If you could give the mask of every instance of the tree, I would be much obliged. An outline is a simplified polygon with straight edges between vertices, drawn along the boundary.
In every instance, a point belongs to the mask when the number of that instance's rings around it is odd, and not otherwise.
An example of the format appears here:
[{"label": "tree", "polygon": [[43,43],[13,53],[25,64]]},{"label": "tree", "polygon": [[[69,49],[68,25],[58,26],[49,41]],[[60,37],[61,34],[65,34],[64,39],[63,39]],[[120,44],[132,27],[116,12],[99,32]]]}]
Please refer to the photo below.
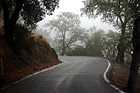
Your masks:
[{"label": "tree", "polygon": [[2,19],[2,12],[1,1],[0,4],[0,19]]},{"label": "tree", "polygon": [[89,37],[86,43],[86,48],[85,46],[87,56],[103,56],[103,50],[104,42],[104,38],[105,34],[103,30],[99,29],[98,31],[95,27],[91,28],[90,28],[88,32],[90,32],[89,35]]},{"label": "tree", "polygon": [[137,80],[138,72],[140,61],[139,57],[140,59],[140,48],[139,50],[140,46],[140,40],[139,42],[140,38],[140,35],[139,37],[140,33],[140,17],[136,19],[134,23],[134,27],[133,38],[133,49],[134,47],[133,53],[132,62],[130,70],[130,74],[128,82],[128,90],[130,93],[134,93],[137,91],[135,89],[137,88],[135,88]]},{"label": "tree", "polygon": [[[140,62],[139,56],[140,54],[139,46],[140,44],[139,38],[140,40],[140,24],[139,26],[140,22],[140,4],[139,0],[104,0],[100,1],[94,0],[88,0],[84,2],[86,7],[85,10],[89,16],[90,15],[95,14],[94,10],[98,11],[95,13],[98,14],[103,14],[104,18],[108,18],[108,17],[113,19],[114,20],[119,18],[120,21],[121,22],[122,34],[118,48],[118,51],[122,50],[123,51],[124,48],[121,49],[120,47],[124,45],[123,43],[126,43],[124,42],[125,36],[123,34],[125,34],[125,30],[127,30],[123,28],[126,26],[130,27],[132,25],[127,23],[129,22],[130,23],[134,22],[133,33],[133,48],[133,53],[132,62],[130,70],[130,74],[128,82],[128,92],[131,93],[135,93],[136,89],[135,91],[136,87],[135,87],[137,80],[138,70]],[[119,3],[115,5],[117,6],[113,8],[112,9],[112,4],[116,4],[114,2],[118,2]],[[119,57],[116,59],[123,58],[124,53],[121,53],[121,56],[117,56]],[[117,17],[118,18],[113,18],[114,13]],[[123,20],[124,18],[124,22],[121,21],[121,16]],[[113,3],[105,3],[107,2],[111,2]],[[119,13],[120,18],[117,14],[118,14]],[[128,18],[130,20],[125,20]],[[105,10],[109,10],[110,11],[105,11]],[[124,11],[125,12],[120,12],[120,11]],[[108,21],[112,21],[111,19]],[[122,60],[123,62],[123,59],[119,59]],[[110,8],[107,7],[111,6],[110,7]],[[120,53],[119,51],[118,53]],[[112,12],[113,11],[115,12]],[[110,15],[107,15],[108,14]],[[118,23],[118,20],[117,21]],[[125,24],[122,24],[123,23]]]},{"label": "tree", "polygon": [[130,69],[130,73],[129,77],[128,84],[127,88],[129,93],[135,93],[136,91],[136,87],[138,72],[140,61],[140,10],[139,12],[140,8],[140,4],[139,0],[130,0],[129,6],[131,9],[131,13],[132,11],[133,16],[135,16],[135,18],[133,30],[133,40],[132,38],[133,44],[133,52],[132,61]]},{"label": "tree", "polygon": [[67,55],[70,56],[86,56],[87,54],[86,53],[86,49],[82,46],[79,45],[77,46],[73,49],[68,51]]},{"label": "tree", "polygon": [[79,45],[77,46],[73,49],[69,51],[68,50],[68,55],[71,55],[76,56],[74,55],[81,56],[104,56],[111,57],[115,58],[117,53],[117,49],[116,48],[119,41],[119,33],[111,31],[111,30],[107,33],[106,34],[103,30],[99,29],[96,29],[96,27],[93,27],[89,29],[85,32],[88,34],[86,34],[82,37],[83,41],[82,39],[82,45]]},{"label": "tree", "polygon": [[84,3],[85,7],[82,9],[83,13],[84,13],[90,17],[96,17],[100,15],[102,15],[102,18],[103,22],[107,22],[112,24],[117,27],[121,29],[121,34],[118,46],[117,49],[118,47],[118,55],[116,59],[116,60],[120,62],[124,62],[124,56],[125,46],[125,42],[124,44],[125,40],[124,37],[126,32],[126,28],[129,24],[133,18],[132,17],[130,12],[130,8],[128,7],[128,3],[130,3],[126,0],[88,0],[84,1]]},{"label": "tree", "polygon": [[119,40],[119,33],[115,32],[112,31],[112,30],[108,30],[110,31],[106,34],[104,45],[103,52],[104,50],[104,55],[108,57],[116,58],[117,52],[117,48],[116,50]]},{"label": "tree", "polygon": [[83,30],[80,26],[80,22],[79,15],[69,12],[63,12],[60,14],[56,16],[59,18],[50,21],[50,22],[46,24],[46,27],[50,29],[48,30],[54,31],[55,34],[56,32],[55,43],[56,47],[57,45],[57,51],[58,49],[60,53],[61,51],[61,55],[65,55],[68,49],[72,47],[78,39],[82,33],[82,29]]},{"label": "tree", "polygon": [[13,39],[13,35],[17,21],[18,21],[18,18],[21,18],[26,26],[33,27],[31,28],[35,27],[36,23],[43,19],[46,13],[49,14],[50,14],[54,11],[56,6],[58,6],[58,4],[59,0],[0,0],[1,2],[3,12],[4,20],[4,36],[7,41],[11,44],[12,44]]},{"label": "tree", "polygon": [[3,16],[1,3],[0,1],[0,21],[4,20],[3,19]]}]

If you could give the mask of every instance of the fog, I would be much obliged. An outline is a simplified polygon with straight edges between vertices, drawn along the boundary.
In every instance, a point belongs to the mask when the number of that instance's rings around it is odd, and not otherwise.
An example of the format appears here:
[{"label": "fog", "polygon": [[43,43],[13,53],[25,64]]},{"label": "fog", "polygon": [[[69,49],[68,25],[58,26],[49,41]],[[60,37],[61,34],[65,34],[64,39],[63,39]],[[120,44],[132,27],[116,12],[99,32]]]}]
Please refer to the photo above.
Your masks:
[{"label": "fog", "polygon": [[[84,5],[82,1],[83,0],[60,0],[59,8],[54,11],[53,15],[50,16],[46,15],[46,16],[43,20],[38,23],[38,28],[44,28],[45,23],[47,23],[50,21],[48,20],[54,19],[57,17],[55,16],[62,12],[73,12],[73,13],[81,15],[81,13],[80,9],[84,7]],[[102,29],[106,31],[110,30],[114,31],[118,31],[117,32],[119,31],[115,29],[112,25],[105,23],[102,22],[100,18],[101,18],[101,16],[97,18],[91,19],[90,19],[85,15],[81,16],[80,17],[81,23],[81,27],[89,29],[87,28],[89,28],[94,26],[99,29]]]}]

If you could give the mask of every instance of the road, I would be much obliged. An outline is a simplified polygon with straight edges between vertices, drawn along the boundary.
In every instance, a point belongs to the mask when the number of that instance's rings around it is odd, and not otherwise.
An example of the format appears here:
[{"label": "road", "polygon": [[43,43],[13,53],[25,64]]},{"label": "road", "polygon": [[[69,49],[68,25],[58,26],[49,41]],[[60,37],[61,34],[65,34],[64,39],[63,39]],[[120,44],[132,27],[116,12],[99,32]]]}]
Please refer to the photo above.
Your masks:
[{"label": "road", "polygon": [[110,85],[106,83],[103,78],[103,74],[108,65],[106,61],[100,58],[84,57],[61,57],[59,58],[65,62],[61,64],[62,65],[53,68],[41,73],[34,75],[31,77],[27,78],[15,85],[13,85],[5,89],[0,91],[0,93],[117,93],[116,90],[115,90],[109,86]]}]

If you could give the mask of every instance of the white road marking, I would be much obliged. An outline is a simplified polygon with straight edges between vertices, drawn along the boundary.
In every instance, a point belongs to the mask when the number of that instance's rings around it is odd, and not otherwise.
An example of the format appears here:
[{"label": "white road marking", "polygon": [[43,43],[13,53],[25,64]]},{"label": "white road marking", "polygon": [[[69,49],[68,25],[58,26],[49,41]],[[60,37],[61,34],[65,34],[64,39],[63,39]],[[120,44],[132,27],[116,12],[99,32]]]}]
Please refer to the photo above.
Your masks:
[{"label": "white road marking", "polygon": [[[49,68],[44,69],[34,73],[23,78],[17,81],[16,81],[10,85],[14,85],[26,79],[38,74],[46,71],[52,69],[61,65],[65,62],[61,61],[62,62],[64,62],[57,65],[55,65]],[[9,85],[6,86],[0,89],[1,90],[3,90],[11,86]]]},{"label": "white road marking", "polygon": [[[57,65],[51,66],[53,67],[47,68],[45,69],[34,73],[19,80],[11,84],[13,84],[14,85],[30,77],[38,74],[46,71],[52,69],[61,65],[65,63],[62,61],[60,62],[63,62]],[[124,92],[115,86],[116,85],[110,84],[110,83],[110,82],[107,77],[106,75],[109,70],[109,69],[111,65],[111,64],[108,60],[104,60],[108,62],[108,66],[105,71],[103,75],[104,80],[109,84],[111,85],[110,86],[116,90],[121,93],[126,93]],[[6,89],[7,88],[11,86],[9,85],[7,86],[6,86],[1,89],[0,90]]]},{"label": "white road marking", "polygon": [[109,85],[120,93],[126,93],[124,92],[115,86],[115,85],[109,83],[111,83],[108,79],[106,75],[107,75],[107,71],[108,72],[111,65],[111,64],[108,60],[104,60],[108,62],[108,66],[105,71],[103,75],[104,80],[109,84],[111,84]]}]

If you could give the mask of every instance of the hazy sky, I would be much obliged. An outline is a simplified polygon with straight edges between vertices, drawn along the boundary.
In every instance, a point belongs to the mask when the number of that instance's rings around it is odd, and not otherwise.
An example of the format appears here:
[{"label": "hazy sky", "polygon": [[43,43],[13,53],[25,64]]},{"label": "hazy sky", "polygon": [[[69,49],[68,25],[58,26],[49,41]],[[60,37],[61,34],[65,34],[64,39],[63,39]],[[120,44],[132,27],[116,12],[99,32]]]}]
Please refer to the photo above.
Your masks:
[{"label": "hazy sky", "polygon": [[[60,0],[59,8],[55,10],[52,16],[46,16],[45,19],[38,23],[40,29],[41,26],[41,29],[44,25],[46,23],[50,20],[57,17],[55,16],[57,15],[61,12],[72,12],[80,15],[81,14],[80,9],[80,8],[84,7],[84,4],[81,2],[84,0]],[[95,19],[90,19],[86,16],[84,16],[80,18],[81,20],[81,27],[88,28],[95,26],[96,27],[99,29],[99,28],[104,30],[106,31],[110,30],[117,31],[114,27],[106,23],[101,22],[100,17],[99,17]]]}]

